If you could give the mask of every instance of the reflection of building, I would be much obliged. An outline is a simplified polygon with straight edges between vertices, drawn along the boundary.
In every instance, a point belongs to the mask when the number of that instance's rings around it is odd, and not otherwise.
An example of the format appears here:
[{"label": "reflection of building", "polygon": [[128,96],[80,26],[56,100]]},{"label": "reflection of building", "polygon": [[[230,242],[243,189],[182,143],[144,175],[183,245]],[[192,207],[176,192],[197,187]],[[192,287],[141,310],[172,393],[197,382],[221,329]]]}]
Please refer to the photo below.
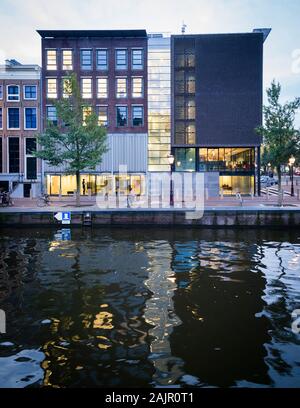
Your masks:
[{"label": "reflection of building", "polygon": [[[37,32],[42,36],[42,73],[43,87],[42,94],[44,127],[47,120],[57,124],[56,110],[53,101],[65,97],[64,86],[67,75],[72,72],[76,73],[81,87],[82,97],[90,107],[96,111],[99,119],[99,125],[107,127],[108,138],[107,143],[109,151],[103,156],[102,163],[98,165],[95,171],[87,171],[81,177],[81,194],[88,193],[119,191],[123,193],[127,192],[130,184],[136,194],[143,194],[147,164],[147,36],[145,30],[123,30],[47,31],[41,30]],[[48,193],[53,195],[73,193],[76,188],[76,181],[75,176],[65,174],[64,168],[45,165],[45,173]],[[119,174],[119,166],[123,166],[123,174]]]},{"label": "reflection of building", "polygon": [[225,195],[238,191],[242,193],[259,192],[259,182],[255,176],[255,167],[259,168],[260,138],[255,132],[255,128],[262,123],[262,94],[263,44],[270,31],[264,29],[244,34],[180,35],[171,36],[172,62],[172,150],[175,157],[174,171],[198,171],[207,173],[207,187],[210,195],[218,195],[220,188]]},{"label": "reflection of building", "polygon": [[7,60],[5,65],[0,66],[0,189],[7,191],[11,191],[13,197],[28,197],[38,195],[40,190],[40,162],[32,155],[36,148],[36,135],[40,130],[40,67],[37,65],[23,65],[15,60]]}]

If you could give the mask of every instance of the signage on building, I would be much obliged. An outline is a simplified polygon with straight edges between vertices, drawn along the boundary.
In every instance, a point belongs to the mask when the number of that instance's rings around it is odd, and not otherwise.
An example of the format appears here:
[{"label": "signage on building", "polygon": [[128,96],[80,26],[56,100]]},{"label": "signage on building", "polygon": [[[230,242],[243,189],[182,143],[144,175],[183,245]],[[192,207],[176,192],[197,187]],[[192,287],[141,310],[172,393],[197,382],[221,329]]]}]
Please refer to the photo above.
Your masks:
[{"label": "signage on building", "polygon": [[70,224],[71,218],[71,212],[59,212],[55,214],[54,217],[55,218],[63,224]]}]

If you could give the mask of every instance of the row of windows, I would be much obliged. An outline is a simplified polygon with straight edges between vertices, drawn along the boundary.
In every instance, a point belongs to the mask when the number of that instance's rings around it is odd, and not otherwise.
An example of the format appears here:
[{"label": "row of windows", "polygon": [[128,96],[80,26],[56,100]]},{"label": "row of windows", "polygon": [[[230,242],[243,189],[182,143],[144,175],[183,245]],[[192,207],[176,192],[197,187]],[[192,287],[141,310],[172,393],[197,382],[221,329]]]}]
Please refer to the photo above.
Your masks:
[{"label": "row of windows", "polygon": [[[24,130],[36,130],[37,128],[37,108],[30,107],[26,107],[25,109],[24,107]],[[19,130],[20,128],[20,108],[7,108],[7,129],[15,129]],[[3,108],[0,107],[0,129],[3,129]]]},{"label": "row of windows", "polygon": [[[25,178],[28,180],[37,178],[37,159],[32,156],[36,149],[36,138],[26,138],[24,147],[25,153]],[[9,137],[7,146],[8,152],[8,173],[20,173],[20,144],[19,137]],[[0,138],[0,143],[1,159],[2,157],[2,138]],[[2,162],[0,162],[0,172],[2,172]]]},{"label": "row of windows", "polygon": [[[94,65],[93,61],[95,57],[97,71],[98,70],[108,70],[109,66],[109,49],[97,49],[95,55],[92,49],[80,49],[80,66],[82,70],[92,70]],[[115,49],[115,68],[118,70],[128,70],[128,49]],[[131,49],[131,69],[138,70],[143,69],[144,63],[144,49]],[[72,49],[63,49],[61,55],[61,64],[62,70],[74,70],[74,53]],[[47,70],[58,70],[58,50],[54,49],[48,49],[46,52],[46,66]]]},{"label": "row of windows", "polygon": [[[19,102],[20,100],[20,87],[19,85],[11,84],[12,85],[7,85],[6,90],[6,100],[9,102]],[[24,85],[23,88],[23,99],[26,100],[36,100],[37,98],[37,85]],[[0,84],[0,100],[4,99],[3,98],[3,86],[4,85]]]},{"label": "row of windows", "polygon": [[[117,77],[115,83],[115,94],[116,98],[128,98],[128,77]],[[143,97],[144,90],[143,77],[131,77],[131,96],[134,98],[139,98]],[[108,77],[100,77],[96,79],[96,98],[108,98]],[[93,98],[93,78],[81,78],[81,90],[82,98],[87,99]],[[58,98],[58,82],[57,78],[46,78],[46,88],[47,98],[54,99]],[[62,78],[62,96],[66,99],[69,95],[69,80],[66,78]]]},{"label": "row of windows", "polygon": [[[143,106],[132,105],[131,110],[131,125],[134,127],[139,127],[144,125],[144,110]],[[116,106],[116,127],[124,127],[129,126],[128,113],[128,107],[124,105],[125,106]],[[101,126],[109,126],[108,113],[108,108],[107,104],[102,106],[97,106],[96,111],[98,118],[98,124]],[[55,125],[59,124],[58,123],[56,108],[55,106],[48,105],[46,108],[46,114],[47,120],[51,122]],[[83,123],[85,122],[86,118],[92,111],[92,107],[83,107]]]}]

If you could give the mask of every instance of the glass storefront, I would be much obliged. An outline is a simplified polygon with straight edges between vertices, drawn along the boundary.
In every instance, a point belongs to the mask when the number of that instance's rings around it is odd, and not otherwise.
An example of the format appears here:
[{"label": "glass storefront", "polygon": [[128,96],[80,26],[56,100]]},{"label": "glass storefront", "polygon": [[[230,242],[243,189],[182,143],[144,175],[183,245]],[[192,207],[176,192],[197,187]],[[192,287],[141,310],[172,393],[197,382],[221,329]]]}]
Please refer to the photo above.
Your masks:
[{"label": "glass storefront", "polygon": [[175,167],[175,171],[195,171],[196,167],[195,158],[195,148],[177,148],[175,151],[175,164],[174,162]]},{"label": "glass storefront", "polygon": [[224,176],[224,175],[219,177],[219,183],[220,189],[223,193],[223,195],[235,195],[238,191],[242,194],[249,194],[254,193],[254,176],[232,176],[228,175]]},{"label": "glass storefront", "polygon": [[[115,175],[109,174],[82,174],[80,182],[80,191],[81,195],[94,195],[98,193],[103,194],[107,193],[110,194],[117,192],[126,195],[131,187],[134,194],[139,195],[145,194],[145,175],[127,174],[122,175],[122,174]],[[51,195],[57,195],[61,194],[63,196],[73,195],[76,190],[76,175],[53,175],[48,174],[46,177],[47,193]]]},{"label": "glass storefront", "polygon": [[220,171],[241,172],[245,172],[254,171],[255,153],[253,148],[199,148],[199,171]]}]

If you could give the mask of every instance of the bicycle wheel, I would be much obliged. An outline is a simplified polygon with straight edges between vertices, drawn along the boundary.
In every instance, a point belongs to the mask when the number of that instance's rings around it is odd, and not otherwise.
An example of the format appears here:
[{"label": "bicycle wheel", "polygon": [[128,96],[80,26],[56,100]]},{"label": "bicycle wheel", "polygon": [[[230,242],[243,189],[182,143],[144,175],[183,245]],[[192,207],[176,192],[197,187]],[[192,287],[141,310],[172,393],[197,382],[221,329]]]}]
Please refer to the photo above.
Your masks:
[{"label": "bicycle wheel", "polygon": [[38,207],[42,207],[46,206],[46,203],[44,199],[43,198],[39,198],[36,203]]}]

